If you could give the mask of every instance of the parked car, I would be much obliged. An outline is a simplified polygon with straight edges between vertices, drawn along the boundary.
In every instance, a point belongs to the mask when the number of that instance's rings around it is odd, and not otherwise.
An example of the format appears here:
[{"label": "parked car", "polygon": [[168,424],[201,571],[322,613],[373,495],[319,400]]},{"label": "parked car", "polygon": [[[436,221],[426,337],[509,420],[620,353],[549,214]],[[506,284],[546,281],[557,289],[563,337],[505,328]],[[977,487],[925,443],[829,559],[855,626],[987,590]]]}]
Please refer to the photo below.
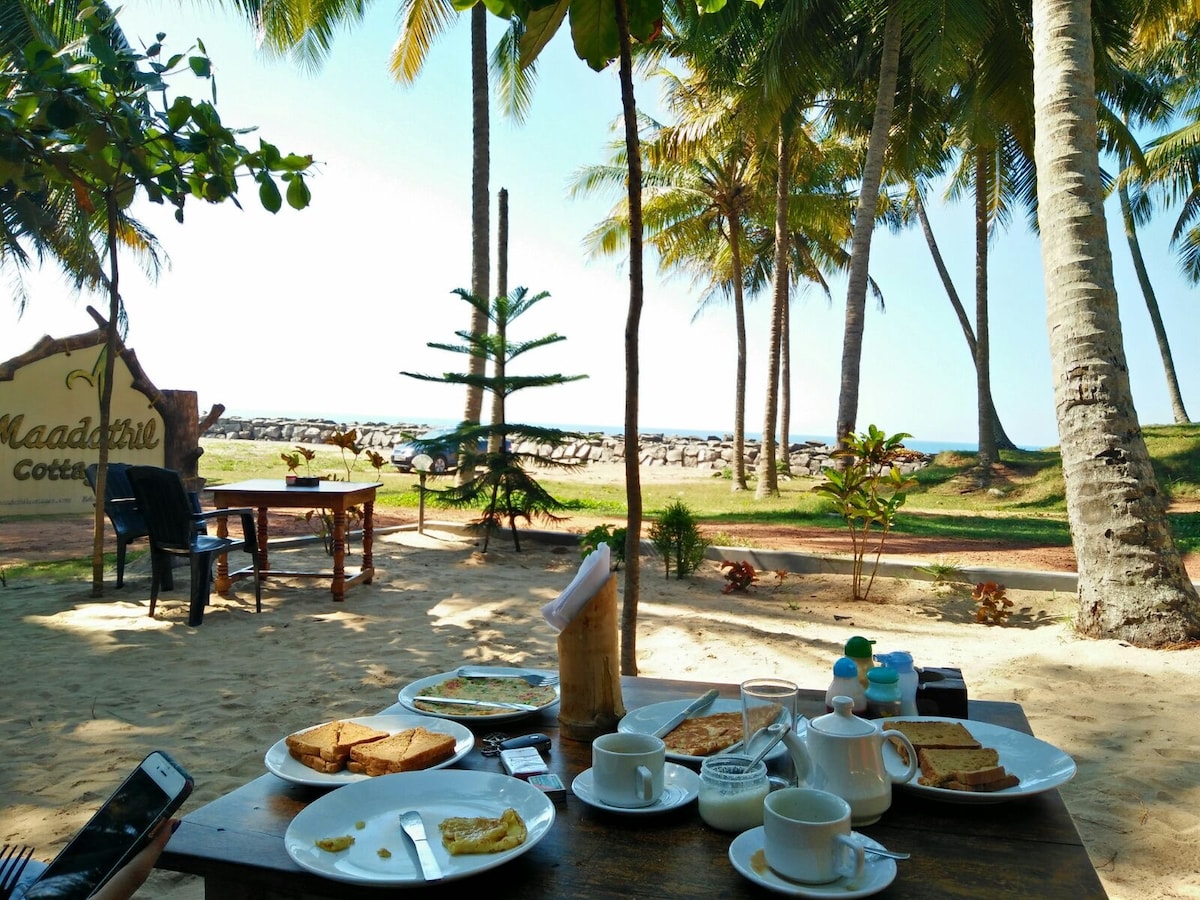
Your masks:
[{"label": "parked car", "polygon": [[[418,438],[420,442],[433,441],[437,443],[420,445],[412,440],[394,445],[390,462],[401,472],[413,472],[412,460],[421,453],[428,455],[432,461],[428,471],[433,474],[441,474],[454,470],[457,466],[459,448],[451,438],[453,429],[440,429],[427,432]],[[481,440],[478,447],[480,454],[486,452],[486,440]]]}]

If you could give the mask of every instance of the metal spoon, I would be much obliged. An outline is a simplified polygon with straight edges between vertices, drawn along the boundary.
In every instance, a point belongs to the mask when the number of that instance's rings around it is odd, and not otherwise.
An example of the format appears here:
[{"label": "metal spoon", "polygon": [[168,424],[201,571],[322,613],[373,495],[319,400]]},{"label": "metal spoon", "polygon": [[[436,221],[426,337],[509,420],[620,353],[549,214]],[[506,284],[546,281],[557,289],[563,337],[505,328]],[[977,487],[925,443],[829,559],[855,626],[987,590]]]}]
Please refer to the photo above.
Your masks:
[{"label": "metal spoon", "polygon": [[912,854],[904,852],[897,852],[864,846],[864,852],[878,856],[899,860],[909,859]]},{"label": "metal spoon", "polygon": [[764,729],[769,739],[766,744],[742,771],[747,772],[756,767],[784,736],[791,727],[783,723],[775,723]]}]

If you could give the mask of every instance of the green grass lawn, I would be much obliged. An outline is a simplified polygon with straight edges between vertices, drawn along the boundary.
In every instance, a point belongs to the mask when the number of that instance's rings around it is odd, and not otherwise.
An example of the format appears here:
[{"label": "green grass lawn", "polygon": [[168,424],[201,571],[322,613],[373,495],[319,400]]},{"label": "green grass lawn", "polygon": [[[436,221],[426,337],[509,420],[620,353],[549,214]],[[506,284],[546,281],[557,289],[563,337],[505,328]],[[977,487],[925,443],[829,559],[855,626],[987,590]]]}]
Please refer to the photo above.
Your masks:
[{"label": "green grass lawn", "polygon": [[[1061,462],[1056,450],[1001,452],[1002,465],[987,486],[977,483],[974,453],[944,452],[918,474],[893,527],[897,533],[999,540],[1025,540],[1038,545],[1069,545]],[[845,527],[826,502],[812,492],[816,478],[781,478],[779,496],[756,501],[753,490],[732,493],[729,479],[716,472],[711,479],[643,482],[642,489],[644,513],[649,520],[675,500],[681,500],[703,524],[719,530],[723,524],[754,523],[769,525]],[[1160,488],[1169,499],[1200,500],[1200,425],[1148,426],[1144,431]],[[282,442],[235,442],[205,438],[199,472],[211,485],[256,477],[282,477],[288,470],[281,456],[295,449]],[[377,506],[415,509],[418,503],[417,476],[399,473],[389,465],[376,472],[363,455],[357,459],[333,446],[318,447],[310,473],[382,481]],[[549,469],[537,476],[551,494],[565,503],[569,512],[618,519],[627,513],[624,483],[600,484],[578,482]],[[1182,552],[1200,552],[1200,512],[1186,511],[1169,514],[1175,538]]]}]

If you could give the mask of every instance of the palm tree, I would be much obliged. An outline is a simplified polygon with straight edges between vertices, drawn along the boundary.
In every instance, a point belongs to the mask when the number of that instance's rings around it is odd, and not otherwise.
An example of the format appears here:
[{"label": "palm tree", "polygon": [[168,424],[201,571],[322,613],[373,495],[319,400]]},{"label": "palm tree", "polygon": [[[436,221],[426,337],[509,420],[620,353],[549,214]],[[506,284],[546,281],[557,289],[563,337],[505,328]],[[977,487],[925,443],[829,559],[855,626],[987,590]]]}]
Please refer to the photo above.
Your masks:
[{"label": "palm tree", "polygon": [[1171,536],[1162,499],[1141,433],[1129,384],[1107,236],[1098,153],[1091,3],[1087,0],[1033,0],[1033,30],[1037,181],[1054,389],[1069,521],[1078,566],[1079,628],[1090,636],[1120,638],[1138,646],[1158,646],[1200,638],[1200,598],[1189,580]]}]

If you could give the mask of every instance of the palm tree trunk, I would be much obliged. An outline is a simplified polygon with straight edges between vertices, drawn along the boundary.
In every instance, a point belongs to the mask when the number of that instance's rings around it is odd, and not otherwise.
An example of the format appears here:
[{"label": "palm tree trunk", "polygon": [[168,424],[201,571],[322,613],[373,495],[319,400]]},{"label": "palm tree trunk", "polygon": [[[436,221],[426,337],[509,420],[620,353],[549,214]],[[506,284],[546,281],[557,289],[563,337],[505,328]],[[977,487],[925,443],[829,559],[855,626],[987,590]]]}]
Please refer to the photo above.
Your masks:
[{"label": "palm tree trunk", "polygon": [[1190,420],[1183,403],[1167,334],[1162,319],[1155,292],[1151,283],[1142,253],[1131,208],[1127,185],[1122,182],[1119,186],[1119,199],[1126,237],[1130,250],[1134,267],[1147,307],[1163,364],[1172,408],[1173,417],[1176,424],[1188,424]]},{"label": "palm tree trunk", "polygon": [[902,34],[902,17],[895,4],[889,8],[883,38],[881,65],[874,117],[870,134],[856,211],[849,272],[836,435],[839,442],[854,432],[856,424],[870,248],[881,180],[897,85]]},{"label": "palm tree trunk", "polygon": [[789,195],[789,141],[782,121],[778,131],[777,163],[778,167],[776,202],[774,280],[768,355],[767,391],[760,454],[757,460],[757,474],[756,499],[779,495],[776,467],[776,424],[779,402],[780,355],[783,310],[788,298],[788,242],[787,211]]},{"label": "palm tree trunk", "polygon": [[642,175],[636,104],[634,92],[628,10],[625,0],[616,0],[615,4],[620,52],[620,82],[628,171],[628,200],[630,255],[630,297],[625,335],[626,383],[625,426],[625,466],[628,515],[625,551],[626,562],[621,630],[621,670],[623,675],[636,675],[638,670],[636,651],[637,613],[640,588],[640,556],[642,513],[638,443],[639,369],[639,331],[643,300],[643,234],[641,196]]},{"label": "palm tree trunk", "polygon": [[747,354],[742,261],[740,244],[742,232],[742,226],[738,214],[729,217],[729,229],[734,298],[735,330],[737,345],[737,360],[735,382],[735,404],[732,490],[736,492],[746,490],[745,441],[745,409]]},{"label": "palm tree trunk", "polygon": [[778,470],[785,474],[791,475],[790,458],[790,409],[791,405],[790,352],[790,302],[785,302],[781,310],[780,389],[780,424],[778,462]]},{"label": "palm tree trunk", "polygon": [[[505,326],[497,322],[497,336],[500,346],[493,362],[497,388],[492,394],[491,425],[503,427],[506,420],[505,404],[506,393],[502,388],[505,382],[507,352]],[[497,274],[497,297],[507,297],[508,195],[507,189],[501,188],[498,194]],[[489,434],[488,447],[489,453],[499,453],[504,445],[504,434],[499,429]]]},{"label": "palm tree trunk", "polygon": [[[490,175],[486,21],[488,13],[483,4],[476,4],[471,11],[471,74],[473,130],[472,134],[471,231],[471,293],[485,301],[490,298],[490,262],[489,179]],[[483,403],[482,386],[472,385],[467,388],[463,417],[464,421],[475,423],[480,421]],[[473,307],[470,328],[472,334],[478,336],[486,334],[488,321],[484,310]],[[486,358],[472,352],[467,371],[476,378],[485,375]],[[473,475],[472,467],[459,465],[456,482],[464,485]]]},{"label": "palm tree trunk", "polygon": [[[913,186],[914,206],[928,247],[935,266],[964,335],[971,357],[972,365],[976,365],[976,341],[972,325],[946,267],[918,190]],[[987,400],[991,412],[994,440],[997,450],[1014,450],[1019,449],[1006,433],[996,411],[994,401],[990,394],[990,378]]]},{"label": "palm tree trunk", "polygon": [[1187,576],[1174,543],[1134,407],[1129,382],[1108,241],[1099,166],[1090,0],[1033,0],[1035,152],[1047,314],[1056,407],[1069,523],[1078,566],[1079,628],[1085,635],[1121,639],[1146,648],[1200,638],[1200,599]]},{"label": "palm tree trunk", "polygon": [[990,352],[987,279],[988,273],[988,186],[991,181],[986,148],[975,147],[975,171],[976,329],[976,345],[975,362],[977,389],[978,451],[977,460],[980,477],[985,484],[990,478],[991,469],[997,458],[992,424],[994,416],[990,404]]}]

